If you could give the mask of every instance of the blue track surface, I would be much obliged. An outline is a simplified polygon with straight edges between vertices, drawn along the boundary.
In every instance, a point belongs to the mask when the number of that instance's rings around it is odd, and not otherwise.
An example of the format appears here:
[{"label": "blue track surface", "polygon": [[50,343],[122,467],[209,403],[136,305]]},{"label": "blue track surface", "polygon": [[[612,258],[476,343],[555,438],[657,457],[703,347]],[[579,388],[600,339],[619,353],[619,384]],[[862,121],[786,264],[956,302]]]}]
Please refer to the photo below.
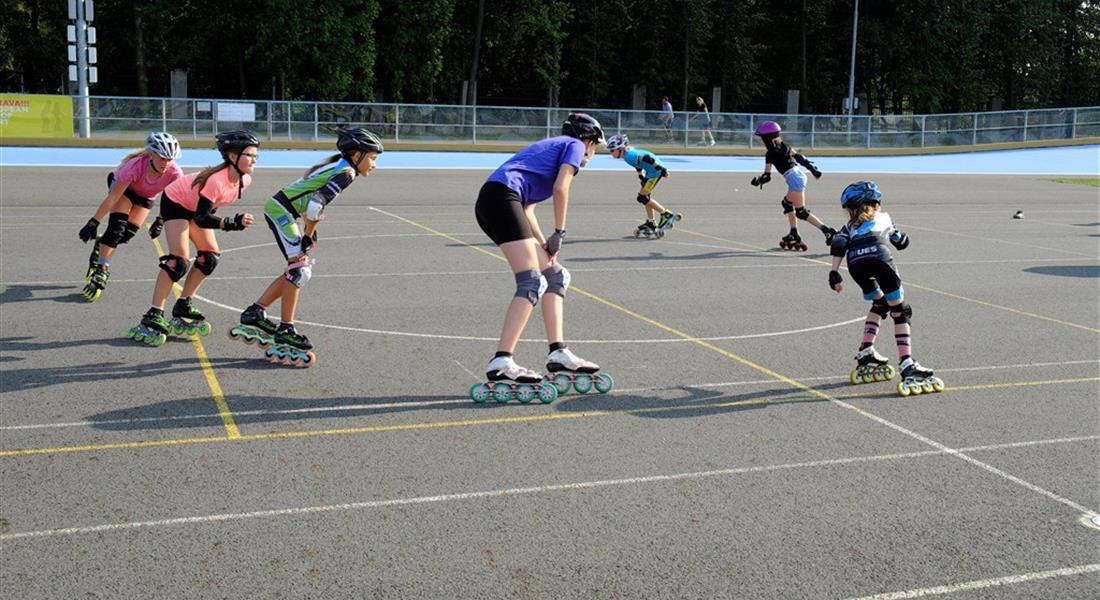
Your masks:
[{"label": "blue track surface", "polygon": [[[1079,146],[931,155],[815,157],[808,153],[822,171],[837,173],[980,174],[1095,175],[1100,174],[1100,145]],[[114,167],[127,151],[117,148],[57,148],[0,146],[0,166],[73,166]],[[379,163],[380,169],[462,169],[493,170],[511,155],[502,153],[391,151]],[[763,157],[730,156],[669,156],[662,158],[673,172],[758,172],[763,170]],[[267,150],[262,152],[259,167],[304,168],[321,161],[330,152],[299,150]],[[216,163],[220,160],[215,150],[186,150],[179,162],[185,168],[197,168]],[[616,170],[630,168],[607,154],[600,154],[587,168],[591,170]]]}]

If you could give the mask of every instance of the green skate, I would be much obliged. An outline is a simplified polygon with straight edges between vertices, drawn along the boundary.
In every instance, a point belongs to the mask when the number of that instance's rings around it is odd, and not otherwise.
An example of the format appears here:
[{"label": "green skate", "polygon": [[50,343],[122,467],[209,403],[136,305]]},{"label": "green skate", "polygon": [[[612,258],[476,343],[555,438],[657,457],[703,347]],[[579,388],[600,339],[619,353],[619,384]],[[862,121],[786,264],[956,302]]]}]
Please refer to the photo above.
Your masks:
[{"label": "green skate", "polygon": [[169,323],[165,318],[162,310],[151,308],[142,318],[138,326],[133,327],[127,332],[126,337],[145,344],[156,347],[162,345],[166,340],[169,329]]},{"label": "green skate", "polygon": [[96,267],[88,282],[82,291],[83,298],[88,302],[95,302],[100,296],[108,281],[110,274],[107,265],[99,264]]},{"label": "green skate", "polygon": [[181,297],[174,305],[172,312],[173,317],[169,323],[169,327],[172,333],[179,335],[195,336],[197,334],[203,336],[208,336],[212,329],[211,325],[206,321],[204,316],[191,302],[190,298]]},{"label": "green skate", "polygon": [[257,305],[253,304],[242,312],[240,319],[240,324],[230,329],[228,333],[230,339],[239,340],[247,344],[254,344],[265,350],[275,343],[276,325],[266,317],[265,311]]}]

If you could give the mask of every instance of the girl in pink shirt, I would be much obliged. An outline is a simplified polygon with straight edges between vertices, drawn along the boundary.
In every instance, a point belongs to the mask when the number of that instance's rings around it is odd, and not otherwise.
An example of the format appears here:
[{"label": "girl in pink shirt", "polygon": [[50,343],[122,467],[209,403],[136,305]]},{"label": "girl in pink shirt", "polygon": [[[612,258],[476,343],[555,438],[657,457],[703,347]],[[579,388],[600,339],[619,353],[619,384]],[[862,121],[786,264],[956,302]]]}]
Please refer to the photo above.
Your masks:
[{"label": "girl in pink shirt", "polygon": [[[223,163],[182,177],[163,191],[160,216],[164,222],[164,231],[169,253],[160,257],[160,269],[153,295],[153,303],[138,325],[129,330],[127,337],[154,346],[162,344],[169,332],[208,335],[211,328],[200,311],[192,305],[191,299],[203,281],[217,267],[220,251],[213,230],[233,231],[242,230],[252,224],[253,216],[248,213],[239,213],[232,217],[221,218],[213,215],[219,208],[236,202],[250,184],[258,152],[259,140],[252,132],[240,130],[222,133],[217,136],[217,148],[223,158]],[[173,285],[186,275],[182,293],[172,310],[173,318],[170,323],[164,316],[164,306]],[[197,257],[189,273],[189,242],[195,245]]]},{"label": "girl in pink shirt", "polygon": [[[85,277],[89,280],[81,294],[89,303],[99,298],[108,281],[110,260],[119,245],[127,243],[136,233],[147,217],[156,197],[170,184],[182,177],[182,171],[174,161],[180,156],[180,146],[175,137],[166,132],[153,132],[147,137],[145,147],[126,156],[115,171],[107,175],[108,194],[93,216],[79,232],[80,239],[86,243],[96,238]],[[152,239],[160,234],[163,223],[158,216],[149,229]],[[96,240],[98,224],[109,213],[109,218],[105,233]]]}]

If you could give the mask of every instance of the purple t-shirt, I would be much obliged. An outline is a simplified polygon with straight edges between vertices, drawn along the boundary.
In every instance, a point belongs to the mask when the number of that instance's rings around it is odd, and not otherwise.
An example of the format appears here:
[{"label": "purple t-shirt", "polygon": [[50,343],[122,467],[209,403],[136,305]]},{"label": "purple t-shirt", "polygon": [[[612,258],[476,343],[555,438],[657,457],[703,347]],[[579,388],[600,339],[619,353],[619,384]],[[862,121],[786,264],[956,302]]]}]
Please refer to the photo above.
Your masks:
[{"label": "purple t-shirt", "polygon": [[128,189],[145,198],[154,199],[170,184],[183,176],[182,171],[174,160],[164,171],[151,180],[148,176],[149,164],[151,160],[147,153],[133,158],[123,165],[115,174],[116,184],[125,184]]},{"label": "purple t-shirt", "polygon": [[571,165],[579,171],[585,152],[584,144],[581,140],[567,136],[559,136],[539,141],[520,151],[503,164],[490,176],[487,180],[501,183],[518,193],[525,206],[543,201],[552,197],[554,184],[561,166],[565,164]]}]

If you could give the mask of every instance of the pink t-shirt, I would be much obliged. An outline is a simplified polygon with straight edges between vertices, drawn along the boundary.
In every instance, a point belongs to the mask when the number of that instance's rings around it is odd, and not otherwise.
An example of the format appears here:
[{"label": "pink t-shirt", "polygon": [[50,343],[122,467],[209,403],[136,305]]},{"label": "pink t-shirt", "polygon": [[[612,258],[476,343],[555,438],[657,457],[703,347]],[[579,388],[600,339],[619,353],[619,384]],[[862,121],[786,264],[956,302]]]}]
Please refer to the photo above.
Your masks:
[{"label": "pink t-shirt", "polygon": [[188,174],[177,180],[165,189],[165,193],[171,200],[192,212],[196,211],[200,195],[212,201],[214,211],[220,207],[234,203],[239,199],[238,193],[249,187],[251,182],[251,176],[246,174],[241,176],[241,185],[235,182],[230,182],[228,178],[231,166],[211,174],[200,191],[192,185],[199,174],[198,172]]},{"label": "pink t-shirt", "polygon": [[169,164],[165,171],[150,179],[148,174],[151,157],[146,154],[133,157],[114,173],[116,182],[124,185],[139,196],[155,200],[157,195],[161,193],[166,187],[183,176],[182,170],[174,161]]}]

